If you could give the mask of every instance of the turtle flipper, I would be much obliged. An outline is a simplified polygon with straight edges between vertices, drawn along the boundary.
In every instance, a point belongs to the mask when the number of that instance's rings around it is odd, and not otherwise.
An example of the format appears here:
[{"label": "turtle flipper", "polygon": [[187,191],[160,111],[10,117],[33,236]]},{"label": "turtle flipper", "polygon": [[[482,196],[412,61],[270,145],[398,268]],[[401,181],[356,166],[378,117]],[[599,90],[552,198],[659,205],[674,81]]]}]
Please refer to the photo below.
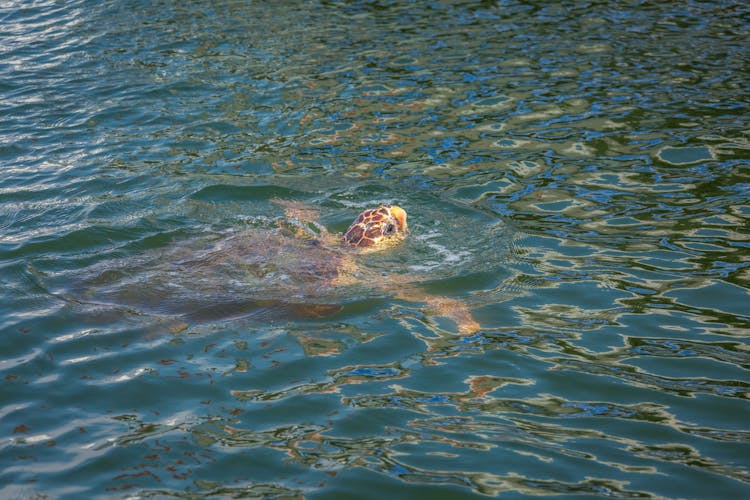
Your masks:
[{"label": "turtle flipper", "polygon": [[455,322],[459,333],[463,335],[470,335],[479,331],[481,326],[472,315],[470,307],[463,301],[453,298],[448,297],[431,295],[421,290],[409,287],[409,289],[400,291],[396,296],[398,299],[416,302],[423,302],[427,304],[425,309],[429,312],[438,316],[447,318]]},{"label": "turtle flipper", "polygon": [[284,208],[285,216],[290,219],[295,219],[301,224],[319,224],[318,220],[320,216],[320,211],[316,208],[297,201],[283,199],[275,197],[270,199],[271,202]]},{"label": "turtle flipper", "polygon": [[440,316],[453,320],[456,324],[459,332],[464,335],[470,335],[479,331],[481,327],[479,323],[474,318],[468,305],[460,300],[446,297],[427,296],[423,299],[428,305],[429,310]]},{"label": "turtle flipper", "polygon": [[283,222],[283,226],[288,228],[292,227],[296,237],[302,238],[311,236],[316,237],[326,237],[328,233],[326,228],[318,222],[320,215],[320,211],[316,208],[297,201],[283,199],[275,197],[270,199],[271,202],[284,208],[285,219]]}]

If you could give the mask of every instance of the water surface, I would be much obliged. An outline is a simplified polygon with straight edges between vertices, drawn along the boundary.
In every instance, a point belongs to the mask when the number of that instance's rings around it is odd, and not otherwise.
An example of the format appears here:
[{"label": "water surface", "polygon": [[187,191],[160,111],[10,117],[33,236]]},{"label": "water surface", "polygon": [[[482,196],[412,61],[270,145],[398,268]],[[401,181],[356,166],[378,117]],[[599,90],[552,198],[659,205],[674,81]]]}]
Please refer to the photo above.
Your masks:
[{"label": "water surface", "polygon": [[[750,155],[747,44],[750,10],[742,2],[563,3],[503,2],[133,2],[6,2],[0,9],[0,402],[0,496],[11,498],[229,498],[384,498],[561,495],[626,498],[738,498],[750,495],[750,348]],[[273,235],[284,215],[277,198],[313,206],[327,231],[340,234],[360,211],[381,203],[402,205],[409,213],[410,235],[399,248],[357,257],[359,281],[342,289],[304,278],[331,253],[299,258],[289,270],[266,258],[268,247],[233,245],[239,235]],[[480,329],[464,330],[440,304],[469,309]],[[229,249],[219,262],[205,258],[215,248]]]}]

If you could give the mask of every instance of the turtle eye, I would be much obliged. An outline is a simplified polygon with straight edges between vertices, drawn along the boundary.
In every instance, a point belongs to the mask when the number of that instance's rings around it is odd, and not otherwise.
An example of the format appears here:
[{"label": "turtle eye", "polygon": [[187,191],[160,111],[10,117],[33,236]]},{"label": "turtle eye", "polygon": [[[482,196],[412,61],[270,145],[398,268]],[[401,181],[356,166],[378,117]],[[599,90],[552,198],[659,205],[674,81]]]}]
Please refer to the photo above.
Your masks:
[{"label": "turtle eye", "polygon": [[385,229],[385,234],[391,234],[394,232],[395,228],[396,227],[392,224],[388,224]]}]

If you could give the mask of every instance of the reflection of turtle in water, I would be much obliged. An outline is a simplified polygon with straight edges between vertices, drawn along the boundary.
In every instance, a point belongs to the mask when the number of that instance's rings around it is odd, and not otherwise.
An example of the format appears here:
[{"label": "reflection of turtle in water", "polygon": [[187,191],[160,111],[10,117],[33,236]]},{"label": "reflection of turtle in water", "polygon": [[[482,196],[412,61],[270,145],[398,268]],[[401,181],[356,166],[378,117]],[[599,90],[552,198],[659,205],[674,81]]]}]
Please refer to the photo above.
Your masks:
[{"label": "reflection of turtle in water", "polygon": [[251,228],[231,235],[185,243],[177,247],[115,265],[110,261],[87,277],[82,287],[71,294],[85,300],[131,306],[143,311],[182,317],[188,320],[207,320],[235,317],[254,317],[258,319],[285,317],[321,317],[340,311],[343,297],[360,296],[366,290],[393,295],[400,299],[426,303],[430,312],[455,320],[460,333],[471,333],[479,328],[466,306],[458,300],[428,295],[414,284],[415,278],[380,271],[360,262],[363,254],[394,247],[407,235],[407,214],[398,206],[382,206],[362,212],[342,236],[329,233],[317,220],[317,211],[299,203],[275,199],[273,201],[285,208],[286,217],[272,228]]}]

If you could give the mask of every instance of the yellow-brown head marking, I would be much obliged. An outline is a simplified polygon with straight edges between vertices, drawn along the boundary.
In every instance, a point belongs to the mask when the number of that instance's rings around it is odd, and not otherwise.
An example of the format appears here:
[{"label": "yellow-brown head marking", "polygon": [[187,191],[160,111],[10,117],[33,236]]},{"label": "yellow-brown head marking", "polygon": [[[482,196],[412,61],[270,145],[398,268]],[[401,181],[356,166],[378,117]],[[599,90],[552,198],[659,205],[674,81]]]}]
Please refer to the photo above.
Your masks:
[{"label": "yellow-brown head marking", "polygon": [[400,241],[405,236],[407,228],[406,213],[403,209],[395,205],[389,207],[382,205],[376,208],[363,211],[345,233],[344,240],[348,245],[360,247],[376,247],[385,246]]}]

